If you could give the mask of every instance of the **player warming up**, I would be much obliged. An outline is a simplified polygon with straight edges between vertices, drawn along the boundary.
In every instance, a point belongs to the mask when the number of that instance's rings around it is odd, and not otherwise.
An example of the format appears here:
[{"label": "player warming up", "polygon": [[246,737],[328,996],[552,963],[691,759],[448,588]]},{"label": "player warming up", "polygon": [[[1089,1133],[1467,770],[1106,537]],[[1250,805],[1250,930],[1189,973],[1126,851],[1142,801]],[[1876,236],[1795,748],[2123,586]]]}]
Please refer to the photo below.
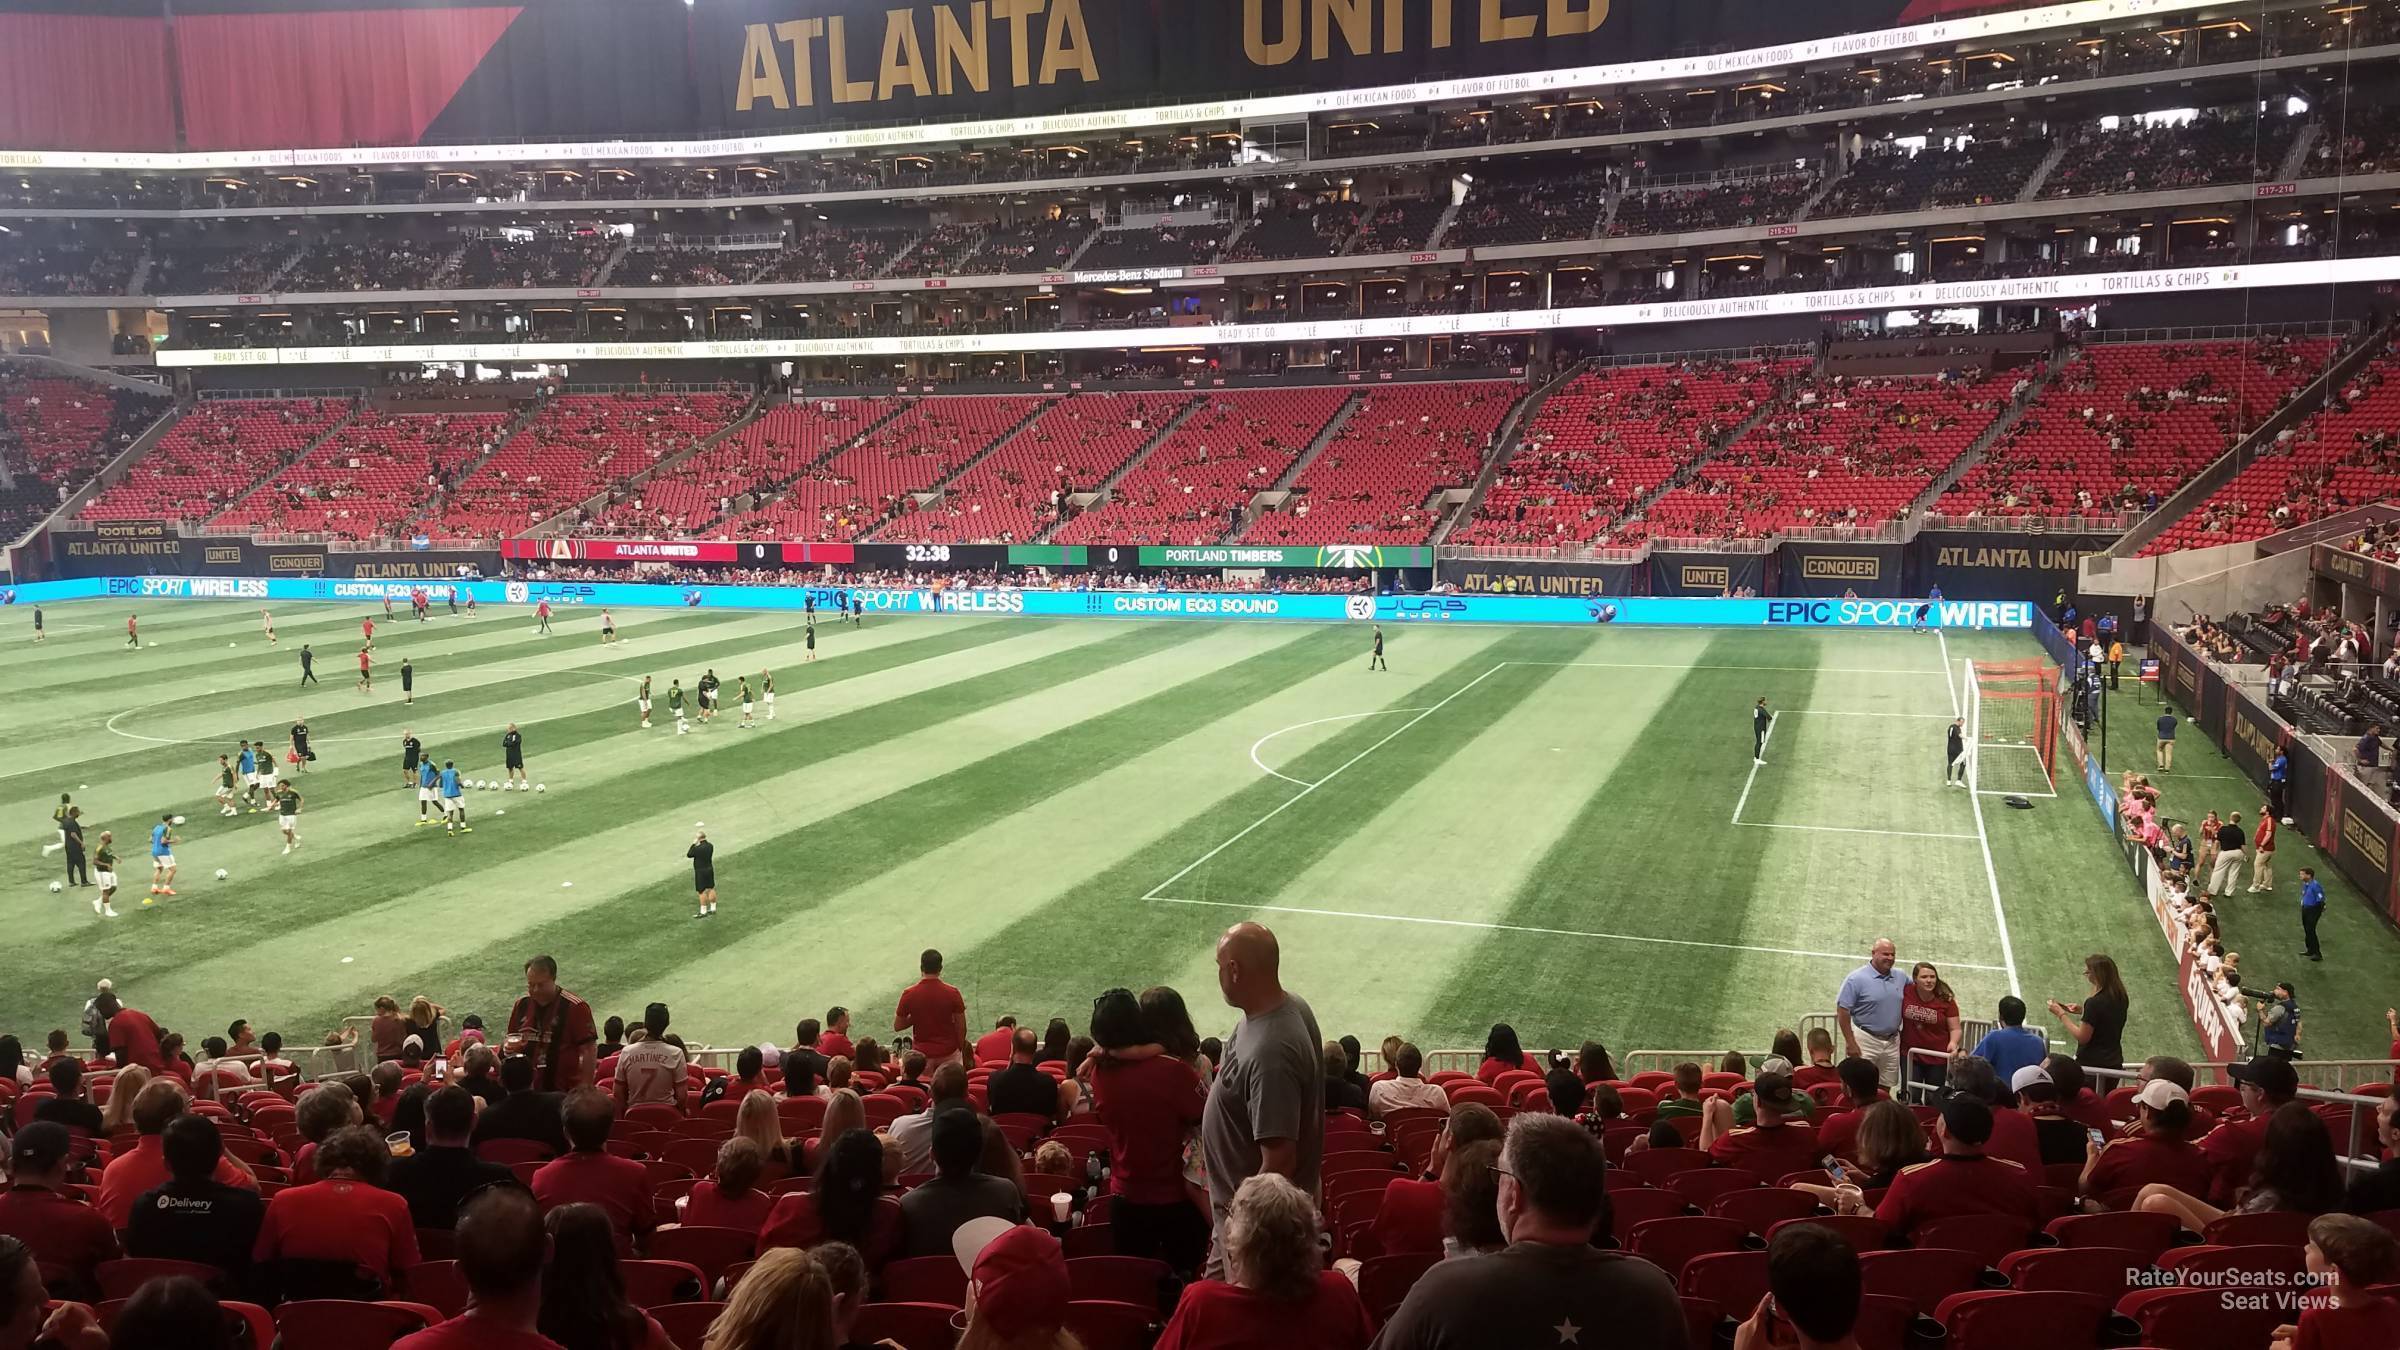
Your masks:
[{"label": "player warming up", "polygon": [[445,761],[439,777],[439,790],[443,809],[446,834],[453,835],[472,832],[467,824],[463,799],[463,784],[453,761]]},{"label": "player warming up", "polygon": [[53,819],[57,837],[54,841],[43,845],[41,852],[45,858],[64,849],[66,845],[66,822],[72,806],[71,794],[62,792],[59,805],[53,810]]},{"label": "player warming up", "polygon": [[687,850],[687,856],[693,864],[695,888],[698,908],[694,918],[701,919],[713,916],[717,902],[716,885],[713,870],[713,844],[707,839],[704,823],[695,825],[695,839]]},{"label": "player warming up", "polygon": [[45,615],[38,604],[33,610],[33,642],[38,645],[46,642]]},{"label": "player warming up", "polygon": [[747,729],[756,725],[753,713],[754,702],[751,690],[746,676],[737,677],[739,703],[741,708],[740,728]]},{"label": "player warming up", "polygon": [[[362,619],[362,640],[366,648],[372,649],[374,642],[374,633],[375,627],[373,618],[370,616]],[[383,601],[388,619],[390,615],[390,599],[387,595]]]},{"label": "player warming up", "polygon": [[639,726],[645,730],[651,726],[652,699],[651,694],[651,677],[646,675],[641,680],[637,698],[637,705],[640,716]]},{"label": "player warming up", "polygon": [[771,721],[776,720],[776,708],[774,684],[771,671],[762,671],[762,694],[765,710],[766,720]]},{"label": "player warming up", "polygon": [[604,646],[617,641],[617,634],[612,615],[604,610],[601,615],[601,640]]},{"label": "player warming up", "polygon": [[817,636],[816,627],[812,619],[805,625],[805,662],[812,662],[816,660],[816,644]]},{"label": "player warming up", "polygon": [[304,719],[299,719],[291,726],[289,734],[290,742],[290,762],[298,766],[300,772],[307,772],[309,764],[313,762],[315,755],[309,744],[310,730]]},{"label": "player warming up", "polygon": [[719,701],[720,681],[711,668],[706,670],[697,685],[699,700],[700,720],[705,724],[713,721]]},{"label": "player warming up", "polygon": [[93,901],[95,913],[107,918],[118,917],[113,908],[113,896],[119,884],[116,872],[117,856],[113,846],[113,832],[101,831],[93,858],[96,882],[101,892]]},{"label": "player warming up", "polygon": [[1762,695],[1754,705],[1753,714],[1754,738],[1754,764],[1764,765],[1763,751],[1764,743],[1770,733],[1774,715],[1768,708],[1766,698]]},{"label": "player warming up", "polygon": [[1966,787],[1966,773],[1967,765],[1963,735],[1963,719],[1954,718],[1947,730],[1946,752],[1947,756],[1946,785]]},{"label": "player warming up", "polygon": [[261,753],[249,740],[245,739],[239,743],[235,766],[242,783],[241,802],[253,812],[258,811],[258,764]]},{"label": "player warming up", "polygon": [[371,694],[372,686],[371,646],[361,648],[357,655],[358,669],[357,690],[363,694]]},{"label": "player warming up", "polygon": [[302,803],[301,795],[290,783],[278,785],[275,796],[279,827],[284,839],[282,854],[288,856],[301,842],[296,829],[298,816]]},{"label": "player warming up", "polygon": [[229,756],[221,753],[217,758],[217,781],[215,795],[222,816],[235,816],[241,813],[235,804],[235,771]]},{"label": "player warming up", "polygon": [[149,906],[157,896],[173,896],[177,894],[171,886],[177,871],[177,863],[172,851],[173,845],[178,841],[172,830],[173,817],[169,815],[163,817],[151,830],[151,854],[153,861],[153,876],[149,896],[145,898],[144,905]]},{"label": "player warming up", "polygon": [[537,605],[537,634],[546,636],[551,634],[551,610],[547,600],[542,600]]},{"label": "player warming up", "polygon": [[1371,655],[1368,669],[1371,671],[1379,669],[1388,671],[1388,665],[1385,660],[1384,651],[1384,636],[1379,624],[1373,630]]},{"label": "player warming up", "polygon": [[688,730],[685,707],[685,696],[678,678],[671,681],[668,697],[669,706],[675,722],[676,734],[680,735],[687,734]]},{"label": "player warming up", "polygon": [[399,668],[401,687],[404,697],[404,706],[413,706],[413,666],[409,658],[404,657]]},{"label": "player warming up", "polygon": [[274,627],[274,622],[271,612],[262,609],[261,613],[262,623],[265,640],[271,645],[276,645],[277,639]]},{"label": "player warming up", "polygon": [[138,633],[138,616],[129,615],[126,622],[126,627],[128,638],[127,646],[139,649],[140,644]]},{"label": "player warming up", "polygon": [[320,683],[313,671],[314,659],[313,650],[309,644],[304,643],[299,653],[299,661],[301,669],[300,685],[304,686]]},{"label": "player warming up", "polygon": [[[440,800],[441,774],[427,757],[418,764],[415,777],[420,815],[416,824],[420,827],[434,823],[429,814]],[[448,807],[443,803],[445,814]]]},{"label": "player warming up", "polygon": [[506,775],[502,785],[502,790],[530,791],[531,784],[526,775],[522,737],[515,723],[511,722],[507,726],[502,739]]}]

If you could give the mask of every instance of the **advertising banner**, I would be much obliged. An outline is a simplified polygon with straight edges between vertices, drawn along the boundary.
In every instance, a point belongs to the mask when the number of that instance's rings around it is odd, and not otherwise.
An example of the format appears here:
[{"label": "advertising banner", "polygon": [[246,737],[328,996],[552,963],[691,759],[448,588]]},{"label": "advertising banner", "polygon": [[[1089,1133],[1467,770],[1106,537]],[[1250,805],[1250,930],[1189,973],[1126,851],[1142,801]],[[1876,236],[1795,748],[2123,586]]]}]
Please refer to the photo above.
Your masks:
[{"label": "advertising banner", "polygon": [[1659,596],[1721,596],[1729,590],[1747,589],[1762,594],[1769,589],[1765,554],[1674,553],[1653,551],[1650,560],[1650,593]]},{"label": "advertising banner", "polygon": [[[822,604],[835,591],[856,598],[870,614],[1007,614],[1144,618],[1269,619],[1348,622],[1901,629],[1913,627],[1921,600],[1677,599],[1636,596],[1613,600],[1523,596],[1278,594],[1247,592],[1156,592],[973,588],[811,587],[759,585],[676,585],[580,581],[474,580],[455,584],[480,604],[801,610],[812,595]],[[406,580],[187,576],[116,576],[31,583],[16,590],[21,603],[108,597],[163,599],[369,600],[406,593],[414,583]],[[1932,622],[1944,628],[1962,630],[2026,630],[2033,624],[2034,608],[2026,602],[1944,602],[1932,603]]]},{"label": "advertising banner", "polygon": [[[1681,0],[1672,6],[1611,0],[1384,0],[1190,0],[1171,6],[1092,0],[1004,3],[981,0],[718,0],[684,7],[652,0],[527,0],[506,6],[283,0],[183,0],[171,7],[145,5],[106,29],[45,16],[10,19],[29,59],[0,65],[27,93],[0,101],[0,145],[77,147],[31,163],[138,169],[208,168],[226,156],[122,153],[121,148],[167,150],[177,127],[196,151],[309,146],[275,162],[311,163],[338,147],[359,146],[346,161],[375,166],[416,143],[457,145],[456,163],[484,144],[526,140],[526,159],[575,157],[565,146],[639,135],[714,135],[722,140],[628,142],[628,158],[783,152],[911,143],[885,128],[923,122],[931,140],[1087,135],[1147,125],[1292,117],[1315,111],[1610,86],[1646,79],[1710,79],[1769,66],[1856,60],[1905,47],[1994,41],[2018,32],[2195,9],[2200,0],[2089,0],[2014,9],[1997,0]],[[125,109],[73,120],[43,109],[109,73],[129,85]],[[1340,95],[1373,88],[1378,102]],[[1309,91],[1244,98],[1254,90]]]},{"label": "advertising banner", "polygon": [[328,553],[327,570],[330,575],[349,578],[452,582],[470,574],[479,577],[496,576],[501,569],[501,554],[490,550],[429,550],[400,553]]},{"label": "advertising banner", "polygon": [[1903,546],[1898,543],[1844,543],[1786,542],[1777,549],[1779,573],[1778,595],[1836,597],[1853,593],[1862,597],[1896,597],[1909,592],[1903,572]]},{"label": "advertising banner", "polygon": [[125,572],[182,571],[182,543],[173,522],[161,520],[124,520],[98,523],[90,533],[52,533],[53,559],[62,576],[94,576]]},{"label": "advertising banner", "polygon": [[1647,569],[1638,563],[1549,562],[1507,559],[1453,559],[1440,562],[1436,570],[1437,582],[1470,595],[1529,595],[1585,598],[1628,595],[1649,579]]},{"label": "advertising banner", "polygon": [[2141,850],[2141,868],[2147,899],[2178,970],[2178,990],[2188,1016],[2197,1035],[2206,1061],[2217,1063],[2238,1062],[2248,1057],[2243,1048],[2243,1024],[2238,1005],[2228,1005],[2191,950],[2185,928],[2175,917],[2169,905],[2168,892],[2148,851]]},{"label": "advertising banner", "polygon": [[1913,543],[1919,588],[1938,586],[1944,595],[1963,599],[2029,599],[2045,602],[2060,591],[2075,591],[2078,563],[2083,557],[2103,551],[2115,541],[2113,535],[1937,530],[1922,530]]},{"label": "advertising banner", "polygon": [[2400,599],[2400,569],[2366,555],[2319,542],[2311,546],[2310,560],[2311,570],[2317,574],[2354,585],[2363,586],[2387,598]]},{"label": "advertising banner", "polygon": [[[1367,545],[1339,544],[1301,547],[1232,545],[1186,546],[1142,546],[1134,551],[1137,565],[1147,568],[1300,568],[1346,570],[1432,566],[1434,553],[1430,547],[1398,547]],[[1125,550],[1108,550],[1112,557]]]}]

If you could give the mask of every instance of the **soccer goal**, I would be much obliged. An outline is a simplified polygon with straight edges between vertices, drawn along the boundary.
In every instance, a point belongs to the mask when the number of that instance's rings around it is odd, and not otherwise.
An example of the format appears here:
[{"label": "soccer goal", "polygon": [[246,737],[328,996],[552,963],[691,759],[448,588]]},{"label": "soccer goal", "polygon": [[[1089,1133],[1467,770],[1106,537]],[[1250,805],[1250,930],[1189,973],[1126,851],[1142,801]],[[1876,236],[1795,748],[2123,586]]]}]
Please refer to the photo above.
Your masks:
[{"label": "soccer goal", "polygon": [[1968,761],[1968,784],[1974,791],[1991,795],[2056,796],[2054,770],[2058,723],[2057,669],[2039,660],[1966,662],[1965,742]]}]

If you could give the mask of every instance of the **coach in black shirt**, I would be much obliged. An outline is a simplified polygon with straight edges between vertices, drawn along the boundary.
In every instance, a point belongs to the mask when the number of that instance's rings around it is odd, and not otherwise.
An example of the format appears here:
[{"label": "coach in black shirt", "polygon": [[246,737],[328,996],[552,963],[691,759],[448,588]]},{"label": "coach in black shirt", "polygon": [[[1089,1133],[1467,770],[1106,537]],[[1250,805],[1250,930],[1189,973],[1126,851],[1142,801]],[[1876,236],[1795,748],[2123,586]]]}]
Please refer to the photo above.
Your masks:
[{"label": "coach in black shirt", "polygon": [[235,1288],[247,1280],[252,1250],[265,1214],[265,1203],[256,1192],[214,1180],[224,1150],[218,1129],[210,1118],[188,1112],[168,1123],[161,1145],[172,1180],[144,1194],[134,1203],[124,1240],[128,1256],[198,1262],[224,1270]]},{"label": "coach in black shirt", "polygon": [[510,1169],[477,1159],[467,1145],[475,1123],[475,1097],[463,1088],[449,1085],[429,1096],[425,1108],[425,1138],[409,1157],[396,1160],[389,1169],[386,1186],[407,1200],[416,1227],[450,1230],[462,1203],[473,1193],[489,1185],[515,1183]]}]

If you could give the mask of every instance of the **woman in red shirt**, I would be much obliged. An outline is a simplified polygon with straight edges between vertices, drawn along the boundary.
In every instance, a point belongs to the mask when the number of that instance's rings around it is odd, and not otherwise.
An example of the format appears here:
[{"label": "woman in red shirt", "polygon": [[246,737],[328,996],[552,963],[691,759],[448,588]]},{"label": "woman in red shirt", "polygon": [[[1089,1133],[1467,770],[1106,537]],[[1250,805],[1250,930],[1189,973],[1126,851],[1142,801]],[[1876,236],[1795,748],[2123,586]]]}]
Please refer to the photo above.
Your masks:
[{"label": "woman in red shirt", "polygon": [[687,1196],[680,1222],[686,1225],[737,1228],[755,1233],[765,1224],[775,1198],[757,1187],[764,1170],[760,1150],[753,1141],[738,1136],[721,1144],[712,1178],[699,1181]]},{"label": "woman in red shirt", "polygon": [[1187,1277],[1205,1260],[1209,1218],[1193,1204],[1183,1170],[1184,1146],[1201,1121],[1206,1097],[1197,1070],[1171,1053],[1120,1058],[1119,1053],[1165,1043],[1131,991],[1119,988],[1107,991],[1095,1002],[1090,1027],[1101,1053],[1094,1056],[1089,1075],[1093,1098],[1093,1118],[1108,1132],[1112,1215],[1118,1254],[1156,1257]]},{"label": "woman in red shirt", "polygon": [[1322,1265],[1315,1209],[1308,1196],[1278,1174],[1264,1173],[1243,1181],[1228,1211],[1222,1236],[1228,1280],[1203,1280],[1187,1287],[1155,1350],[1365,1350],[1375,1328],[1349,1278]]},{"label": "woman in red shirt", "polygon": [[274,1262],[334,1263],[357,1268],[371,1275],[388,1290],[420,1261],[413,1220],[405,1199],[381,1187],[388,1151],[384,1140],[373,1130],[353,1125],[333,1132],[317,1145],[314,1160],[318,1181],[281,1191],[269,1202],[253,1251],[254,1264],[266,1269]]},{"label": "woman in red shirt", "polygon": [[1505,1023],[1493,1024],[1487,1037],[1485,1056],[1476,1073],[1477,1078],[1488,1086],[1494,1084],[1501,1075],[1508,1072],[1531,1069],[1531,1065],[1521,1047],[1513,1027]]},{"label": "woman in red shirt", "polygon": [[[1961,1033],[1960,1013],[1954,994],[1931,962],[1917,962],[1912,968],[1912,982],[1903,992],[1900,1046],[1909,1080],[1939,1085],[1945,1077],[1947,1058],[1958,1051]],[[1939,1051],[1944,1057],[1942,1063],[1928,1063],[1910,1055],[1915,1050]]]}]

